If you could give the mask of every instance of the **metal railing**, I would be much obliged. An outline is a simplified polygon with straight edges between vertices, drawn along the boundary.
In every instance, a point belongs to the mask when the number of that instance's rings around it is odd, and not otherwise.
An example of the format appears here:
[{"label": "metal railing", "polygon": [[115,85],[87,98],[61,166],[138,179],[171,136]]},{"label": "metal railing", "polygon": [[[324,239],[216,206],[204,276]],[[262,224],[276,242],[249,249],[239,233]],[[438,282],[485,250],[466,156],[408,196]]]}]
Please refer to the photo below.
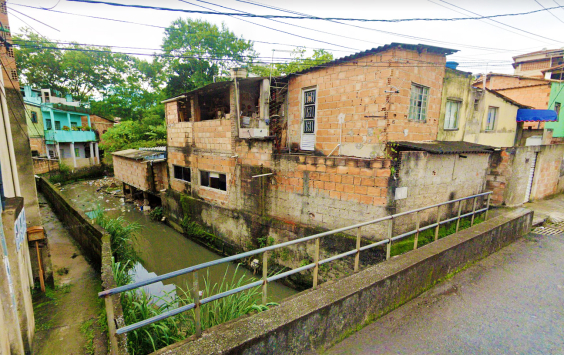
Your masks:
[{"label": "metal railing", "polygon": [[[267,301],[267,287],[269,283],[306,270],[313,269],[313,288],[318,287],[318,280],[319,266],[345,257],[355,255],[354,272],[359,272],[360,252],[382,245],[386,245],[386,261],[390,258],[392,243],[415,234],[414,241],[414,249],[417,249],[419,234],[426,230],[435,228],[434,241],[438,239],[440,226],[457,220],[455,232],[459,231],[460,219],[471,216],[471,227],[474,223],[476,214],[485,212],[486,221],[490,204],[491,192],[478,194],[404,212],[349,226],[262,248],[189,267],[142,281],[103,291],[98,294],[99,297],[108,297],[112,295],[132,290],[151,284],[189,273],[193,274],[193,288],[194,302],[145,320],[117,329],[116,334],[122,334],[162,320],[193,309],[195,313],[196,336],[201,336],[200,309],[202,305],[252,288],[262,286],[262,301],[265,305]],[[213,266],[226,263],[263,253],[262,279],[224,292],[200,299],[201,294],[198,282],[198,271]],[[291,245],[312,241],[315,241],[315,247],[314,262],[286,272],[268,276],[268,252]],[[356,248],[351,250],[319,261],[320,247],[320,241],[322,237],[348,231],[356,228]],[[388,221],[387,238],[361,247],[361,228],[384,221]],[[416,213],[416,229],[393,237],[393,221],[399,217]],[[437,207],[436,222],[420,228],[421,217],[420,212]],[[456,217],[441,220],[441,207],[458,202],[458,213]],[[463,201],[473,199],[472,211],[462,215]],[[477,209],[477,199],[482,196],[487,196],[486,207]]]}]

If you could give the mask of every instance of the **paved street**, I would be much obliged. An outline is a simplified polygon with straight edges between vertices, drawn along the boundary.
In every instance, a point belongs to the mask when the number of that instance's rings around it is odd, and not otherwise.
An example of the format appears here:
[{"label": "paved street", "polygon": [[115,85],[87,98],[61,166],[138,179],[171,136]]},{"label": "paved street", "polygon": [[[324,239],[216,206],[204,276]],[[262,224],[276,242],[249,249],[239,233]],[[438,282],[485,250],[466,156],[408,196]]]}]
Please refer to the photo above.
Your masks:
[{"label": "paved street", "polygon": [[[476,264],[393,312],[376,321],[327,351],[327,354],[564,354],[564,238],[563,234],[551,236],[530,234],[524,238]],[[564,198],[541,202],[543,210],[549,204],[556,208],[562,208]],[[528,208],[536,208],[531,203]]]}]

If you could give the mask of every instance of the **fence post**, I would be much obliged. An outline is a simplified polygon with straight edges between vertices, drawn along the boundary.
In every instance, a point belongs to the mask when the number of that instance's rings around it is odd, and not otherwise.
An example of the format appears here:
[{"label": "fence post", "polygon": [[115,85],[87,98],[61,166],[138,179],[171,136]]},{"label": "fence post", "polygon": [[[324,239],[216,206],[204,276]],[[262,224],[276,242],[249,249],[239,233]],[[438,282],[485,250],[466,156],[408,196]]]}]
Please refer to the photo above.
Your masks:
[{"label": "fence post", "polygon": [[459,203],[458,214],[456,228],[456,233],[458,232],[460,223],[460,218],[462,210],[462,202],[466,200],[460,200]]},{"label": "fence post", "polygon": [[262,296],[262,301],[263,305],[267,305],[267,287],[268,267],[268,253],[266,250],[263,254],[263,275]]},{"label": "fence post", "polygon": [[194,270],[193,275],[193,287],[195,308],[195,320],[196,336],[199,337],[201,336],[201,323],[200,312],[201,308],[200,301],[200,294],[198,282],[198,272]]},{"label": "fence post", "polygon": [[355,262],[354,267],[354,272],[358,272],[359,270],[359,259],[360,255],[361,237],[361,227],[357,228],[356,248]]},{"label": "fence post", "polygon": [[386,260],[388,260],[390,258],[391,254],[391,249],[393,230],[393,219],[392,217],[389,221],[388,230],[388,240],[386,254]]},{"label": "fence post", "polygon": [[414,240],[414,249],[417,249],[418,243],[419,232],[420,226],[420,214],[418,210],[416,213],[416,232]]},{"label": "fence post", "polygon": [[487,203],[486,210],[484,220],[487,220],[488,219],[488,215],[490,204],[491,193],[490,195],[489,193],[487,199]]},{"label": "fence post", "polygon": [[471,226],[473,226],[475,216],[475,212],[476,208],[477,197],[474,197],[473,206],[471,221]]},{"label": "fence post", "polygon": [[434,239],[435,241],[438,240],[439,231],[440,227],[440,220],[441,222],[440,213],[440,209],[441,205],[437,206],[437,225],[435,231],[435,235]]},{"label": "fence post", "polygon": [[319,256],[320,242],[319,238],[315,238],[315,252],[314,259],[315,265],[314,269],[313,282],[313,286],[314,290],[317,287],[318,283],[319,262]]}]

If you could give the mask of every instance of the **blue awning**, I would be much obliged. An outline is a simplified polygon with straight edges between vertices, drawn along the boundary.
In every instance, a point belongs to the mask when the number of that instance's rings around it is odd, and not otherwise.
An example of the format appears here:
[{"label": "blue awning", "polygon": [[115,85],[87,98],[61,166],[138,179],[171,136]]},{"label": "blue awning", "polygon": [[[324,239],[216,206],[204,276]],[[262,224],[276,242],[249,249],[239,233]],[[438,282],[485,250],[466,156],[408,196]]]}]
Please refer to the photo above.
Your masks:
[{"label": "blue awning", "polygon": [[557,122],[558,120],[557,113],[553,110],[528,109],[519,109],[517,113],[517,122]]}]

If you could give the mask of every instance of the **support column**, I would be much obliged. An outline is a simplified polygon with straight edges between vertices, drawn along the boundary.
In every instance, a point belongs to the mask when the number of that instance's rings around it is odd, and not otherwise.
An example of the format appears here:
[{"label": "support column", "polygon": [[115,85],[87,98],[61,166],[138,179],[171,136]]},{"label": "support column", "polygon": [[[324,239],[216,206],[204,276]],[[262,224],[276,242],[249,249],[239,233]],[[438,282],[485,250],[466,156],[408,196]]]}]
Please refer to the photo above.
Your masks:
[{"label": "support column", "polygon": [[62,159],[59,142],[56,142],[56,157],[58,158],[59,162],[60,164],[62,160]]},{"label": "support column", "polygon": [[99,156],[99,147],[97,142],[94,143],[95,147],[95,152],[97,163],[97,164],[101,164]]},{"label": "support column", "polygon": [[94,165],[97,164],[97,160],[94,154],[94,144],[93,142],[89,142],[90,154],[91,162],[93,162],[95,163],[90,165]]},{"label": "support column", "polygon": [[71,142],[70,144],[71,156],[73,160],[73,164],[74,168],[77,168],[76,157],[75,150],[75,146],[74,142]]},{"label": "support column", "polygon": [[68,126],[70,130],[72,126],[71,123],[70,113],[67,112]]},{"label": "support column", "polygon": [[143,192],[143,200],[144,198],[143,206],[143,212],[147,212],[150,211],[149,193],[144,191]]}]

